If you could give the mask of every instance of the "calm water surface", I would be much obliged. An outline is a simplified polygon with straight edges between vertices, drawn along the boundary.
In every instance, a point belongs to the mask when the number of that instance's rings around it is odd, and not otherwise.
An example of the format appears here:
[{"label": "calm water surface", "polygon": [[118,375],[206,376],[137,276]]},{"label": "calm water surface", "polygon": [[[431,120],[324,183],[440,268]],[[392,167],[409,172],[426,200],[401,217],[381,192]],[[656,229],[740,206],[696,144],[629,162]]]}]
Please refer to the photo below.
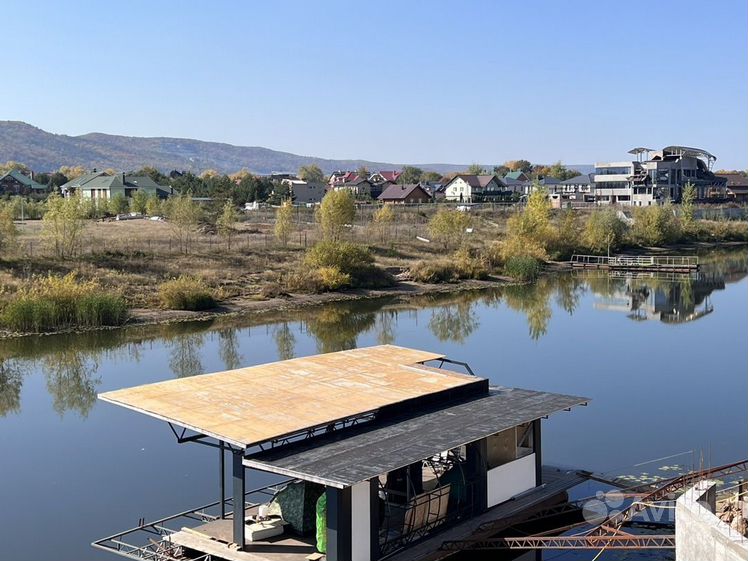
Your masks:
[{"label": "calm water surface", "polygon": [[[544,462],[618,474],[657,473],[660,466],[728,463],[745,457],[748,438],[747,390],[748,289],[748,251],[713,260],[696,279],[633,279],[581,274],[544,279],[535,286],[398,302],[389,300],[322,307],[259,323],[243,320],[131,329],[66,336],[36,337],[0,342],[0,560],[112,559],[88,546],[92,540],[136,525],[139,518],[154,519],[218,499],[217,452],[207,447],[177,444],[166,424],[96,400],[97,392],[298,356],[383,343],[391,343],[442,352],[455,359],[468,361],[476,372],[498,384],[588,396],[591,404],[544,420]],[[545,558],[586,559],[595,556],[550,553]],[[265,475],[251,474],[248,489],[266,483]],[[659,462],[636,464],[673,455]]]}]

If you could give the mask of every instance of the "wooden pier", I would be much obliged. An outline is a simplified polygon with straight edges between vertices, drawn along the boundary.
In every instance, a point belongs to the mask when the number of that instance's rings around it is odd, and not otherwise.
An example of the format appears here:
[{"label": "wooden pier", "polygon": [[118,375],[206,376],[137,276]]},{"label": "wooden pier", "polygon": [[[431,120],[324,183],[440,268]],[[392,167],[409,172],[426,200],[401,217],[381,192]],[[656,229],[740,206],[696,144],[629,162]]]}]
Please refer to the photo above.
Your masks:
[{"label": "wooden pier", "polygon": [[628,256],[624,255],[614,256],[603,256],[574,254],[570,261],[572,268],[595,269],[601,269],[632,272],[655,272],[688,273],[700,270],[697,256]]}]

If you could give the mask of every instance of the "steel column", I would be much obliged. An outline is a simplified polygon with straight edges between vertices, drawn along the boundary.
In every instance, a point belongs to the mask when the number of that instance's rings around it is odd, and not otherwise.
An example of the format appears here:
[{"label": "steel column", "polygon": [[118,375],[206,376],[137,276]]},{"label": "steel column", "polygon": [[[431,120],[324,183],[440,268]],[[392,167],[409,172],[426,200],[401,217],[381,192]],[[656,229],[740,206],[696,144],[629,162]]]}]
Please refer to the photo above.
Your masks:
[{"label": "steel column", "polygon": [[541,436],[541,419],[533,420],[533,448],[535,456],[536,487],[543,484],[542,477],[542,459]]},{"label": "steel column", "polygon": [[484,438],[466,445],[466,465],[469,479],[474,482],[473,490],[472,505],[475,513],[480,513],[487,509],[488,494],[487,485],[487,440]]},{"label": "steel column", "polygon": [[234,451],[232,455],[233,457],[232,467],[233,477],[233,541],[240,551],[244,549],[245,539],[244,505],[245,489],[245,471],[243,463],[243,453],[240,451]]},{"label": "steel column", "polygon": [[219,481],[220,499],[220,518],[225,520],[225,449],[224,441],[219,441],[219,461],[220,477]]},{"label": "steel column", "polygon": [[350,561],[352,548],[351,503],[351,488],[339,489],[326,486],[327,530],[327,546],[326,557],[327,561]]}]

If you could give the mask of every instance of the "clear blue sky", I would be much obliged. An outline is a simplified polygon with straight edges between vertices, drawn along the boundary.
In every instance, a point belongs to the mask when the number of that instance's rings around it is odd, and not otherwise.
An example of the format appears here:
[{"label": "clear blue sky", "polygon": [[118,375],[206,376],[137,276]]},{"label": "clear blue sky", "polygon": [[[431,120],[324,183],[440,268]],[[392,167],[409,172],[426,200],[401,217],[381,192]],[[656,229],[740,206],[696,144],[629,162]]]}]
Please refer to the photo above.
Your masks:
[{"label": "clear blue sky", "polygon": [[679,144],[703,147],[718,155],[717,167],[747,168],[747,25],[746,0],[626,2],[576,1],[307,1],[217,1],[37,2],[4,0],[0,60],[4,77],[0,91],[0,119],[23,120],[56,133],[79,134],[93,131],[140,136],[178,136],[266,147],[308,155],[399,162],[493,163],[520,157],[540,162],[588,163],[626,158],[629,147]]}]

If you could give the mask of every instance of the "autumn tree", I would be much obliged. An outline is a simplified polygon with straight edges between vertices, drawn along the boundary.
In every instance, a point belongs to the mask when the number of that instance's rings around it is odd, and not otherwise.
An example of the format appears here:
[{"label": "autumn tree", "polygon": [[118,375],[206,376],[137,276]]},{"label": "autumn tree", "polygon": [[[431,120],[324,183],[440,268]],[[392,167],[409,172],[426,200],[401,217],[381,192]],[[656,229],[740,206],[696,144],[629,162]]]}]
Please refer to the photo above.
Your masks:
[{"label": "autumn tree", "polygon": [[467,174],[474,175],[485,175],[486,171],[484,167],[480,164],[476,163],[472,163],[468,168],[466,172]]},{"label": "autumn tree", "polygon": [[505,258],[528,255],[541,260],[547,259],[547,250],[552,240],[551,217],[551,208],[547,192],[535,183],[526,206],[512,215],[507,222],[507,238],[504,244],[504,252]]},{"label": "autumn tree", "polygon": [[148,216],[160,216],[162,213],[162,200],[154,193],[149,195],[146,202],[146,209],[145,211]]},{"label": "autumn tree", "polygon": [[395,219],[395,214],[391,204],[384,204],[381,208],[376,211],[373,216],[373,223],[378,231],[380,239],[383,243],[389,236],[391,226]]},{"label": "autumn tree", "polygon": [[165,206],[166,215],[172,230],[179,244],[180,250],[187,253],[188,251],[202,215],[201,209],[192,199],[191,194],[182,194],[171,197]]},{"label": "autumn tree", "polygon": [[287,246],[288,242],[293,231],[293,206],[291,200],[286,200],[281,205],[276,212],[274,232],[276,238],[284,247]]},{"label": "autumn tree", "polygon": [[12,206],[8,204],[4,204],[0,210],[0,248],[5,253],[15,252],[18,233],[14,220],[14,212]]},{"label": "autumn tree", "polygon": [[607,208],[602,210],[595,210],[589,217],[586,222],[582,236],[582,240],[585,246],[595,253],[600,253],[605,252],[609,255],[611,250],[616,248],[623,240],[626,230],[626,225],[618,216],[616,211],[612,208]]},{"label": "autumn tree", "polygon": [[46,245],[54,250],[55,256],[61,259],[71,258],[79,251],[85,226],[85,205],[81,196],[76,194],[64,198],[52,193],[47,200],[47,209],[42,220],[42,237]]},{"label": "autumn tree", "polygon": [[127,199],[124,194],[119,193],[109,199],[108,204],[108,210],[110,214],[116,215],[123,214],[127,212],[129,208],[129,204]]},{"label": "autumn tree", "polygon": [[23,172],[28,172],[29,168],[24,164],[20,162],[10,160],[0,165],[0,176],[8,172],[15,170]]},{"label": "autumn tree", "polygon": [[340,241],[346,228],[354,222],[356,209],[353,195],[347,190],[333,191],[326,194],[323,198],[317,213],[317,219],[320,224],[325,240],[336,242]]},{"label": "autumn tree", "polygon": [[325,177],[323,171],[318,165],[314,164],[309,164],[311,165],[303,166],[299,169],[298,174],[299,178],[310,183],[317,183],[321,184],[325,182]]},{"label": "autumn tree", "polygon": [[466,229],[470,227],[471,219],[469,213],[442,208],[431,218],[428,224],[428,230],[429,234],[433,240],[442,244],[445,249],[453,248],[462,244],[466,233]]},{"label": "autumn tree", "polygon": [[87,173],[87,171],[85,167],[81,165],[76,166],[61,166],[58,171],[58,172],[66,177],[68,181],[75,179]]},{"label": "autumn tree", "polygon": [[520,171],[526,173],[532,171],[533,166],[531,162],[527,160],[521,159],[519,160],[511,160],[504,163],[504,166],[510,171]]},{"label": "autumn tree", "polygon": [[442,180],[442,176],[440,173],[432,171],[426,171],[421,174],[420,181],[427,183],[438,182]]},{"label": "autumn tree", "polygon": [[371,175],[367,167],[362,165],[358,168],[356,173],[358,177],[359,180],[364,179],[368,179]]},{"label": "autumn tree", "polygon": [[227,249],[231,250],[231,241],[235,231],[235,227],[238,220],[238,214],[235,206],[232,201],[228,200],[224,205],[221,213],[216,221],[216,225],[218,233],[224,240],[227,245]]}]

